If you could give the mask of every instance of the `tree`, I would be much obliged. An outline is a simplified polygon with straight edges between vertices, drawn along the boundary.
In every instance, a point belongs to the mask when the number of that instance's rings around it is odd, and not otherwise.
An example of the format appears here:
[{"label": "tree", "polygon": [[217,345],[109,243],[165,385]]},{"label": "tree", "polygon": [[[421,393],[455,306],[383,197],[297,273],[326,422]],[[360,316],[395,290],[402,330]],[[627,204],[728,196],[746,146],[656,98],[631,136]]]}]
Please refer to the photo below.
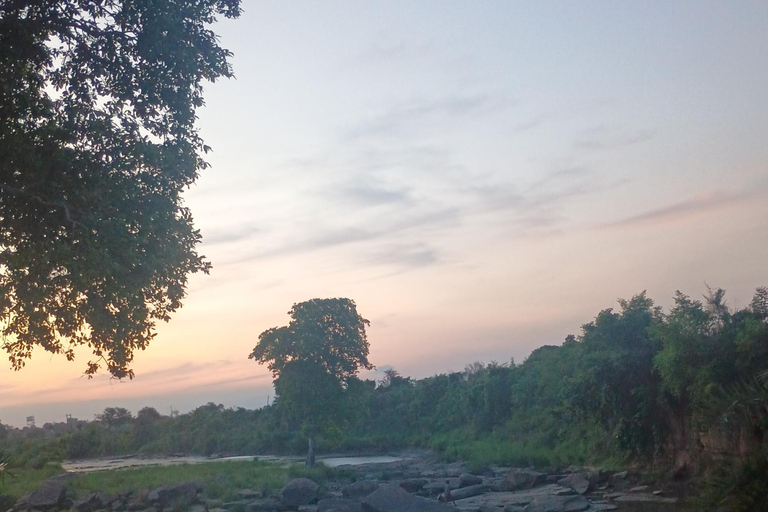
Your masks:
[{"label": "tree", "polygon": [[338,421],[347,380],[355,376],[360,369],[374,369],[368,360],[369,347],[365,329],[370,322],[358,314],[354,301],[344,298],[329,299],[314,299],[294,305],[289,313],[291,320],[287,326],[271,328],[260,334],[258,343],[249,356],[261,364],[266,364],[273,375],[276,395],[276,404],[292,417],[302,422],[306,428],[309,442],[306,466],[313,466],[315,461],[315,439],[320,428]]},{"label": "tree", "polygon": [[127,409],[120,407],[106,407],[103,413],[95,415],[95,419],[107,425],[108,429],[129,423],[132,419],[132,414]]},{"label": "tree", "polygon": [[231,19],[240,16],[239,0],[182,0],[175,2],[112,0],[61,0],[45,2],[10,0],[0,3],[0,265],[0,318],[6,349],[13,369],[22,368],[36,346],[74,359],[76,346],[88,346],[94,354],[85,371],[90,377],[103,365],[115,378],[134,376],[130,366],[135,350],[144,350],[155,334],[155,324],[181,307],[189,273],[209,271],[210,264],[195,249],[201,238],[180,195],[207,165],[201,155],[208,150],[195,129],[196,109],[202,105],[202,82],[232,75],[228,60],[232,54],[219,46],[216,35],[207,27],[221,15]]}]

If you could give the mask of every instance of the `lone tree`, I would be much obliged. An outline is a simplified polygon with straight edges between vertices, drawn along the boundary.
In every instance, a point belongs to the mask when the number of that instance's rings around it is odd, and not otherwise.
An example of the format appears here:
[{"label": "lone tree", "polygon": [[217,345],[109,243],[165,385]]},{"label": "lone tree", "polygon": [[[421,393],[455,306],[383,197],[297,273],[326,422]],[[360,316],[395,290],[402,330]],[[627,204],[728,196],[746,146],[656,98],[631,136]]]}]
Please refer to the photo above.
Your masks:
[{"label": "lone tree", "polygon": [[36,346],[73,360],[76,346],[88,346],[94,354],[85,371],[90,377],[103,365],[115,378],[134,376],[130,366],[135,350],[143,350],[155,335],[156,320],[166,321],[181,305],[190,272],[208,272],[210,264],[195,249],[201,238],[180,195],[207,165],[201,155],[208,150],[195,129],[196,109],[202,105],[202,82],[231,76],[228,51],[220,47],[216,36],[208,27],[221,15],[231,19],[240,16],[240,0],[180,0],[173,2],[134,0],[56,0],[40,2],[5,0],[0,3],[0,332],[13,369],[22,368]]},{"label": "lone tree", "polygon": [[276,405],[281,408],[290,416],[303,423],[307,431],[309,442],[306,466],[315,466],[315,438],[320,428],[338,420],[346,387],[346,381],[356,375],[360,369],[374,369],[368,359],[369,347],[365,329],[369,322],[358,314],[354,301],[346,298],[329,299],[314,299],[294,305],[289,313],[291,320],[287,326],[271,328],[260,334],[258,343],[249,357],[261,364],[267,364],[273,375],[277,398]]}]

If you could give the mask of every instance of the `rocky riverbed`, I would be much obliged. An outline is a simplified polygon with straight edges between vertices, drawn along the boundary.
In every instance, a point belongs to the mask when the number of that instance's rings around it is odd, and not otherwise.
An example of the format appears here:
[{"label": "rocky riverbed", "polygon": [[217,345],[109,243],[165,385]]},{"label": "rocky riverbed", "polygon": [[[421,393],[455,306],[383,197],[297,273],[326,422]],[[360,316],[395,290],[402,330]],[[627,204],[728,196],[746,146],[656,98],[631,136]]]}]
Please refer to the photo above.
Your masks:
[{"label": "rocky riverbed", "polygon": [[146,492],[115,495],[96,493],[74,500],[66,494],[66,475],[49,479],[37,491],[20,499],[10,511],[15,512],[29,511],[52,512],[71,509],[81,512],[111,511],[116,512],[178,512],[182,510],[197,512],[276,512],[292,511],[311,512],[432,512],[456,510],[468,512],[569,512],[615,510],[678,510],[676,498],[660,487],[639,484],[636,476],[625,472],[586,471],[575,468],[545,472],[522,468],[492,467],[480,472],[470,472],[464,463],[441,463],[428,453],[410,453],[393,462],[341,466],[348,470],[346,479],[329,481],[321,487],[310,480],[300,478],[292,480],[276,494],[266,496],[256,490],[244,489],[239,491],[237,500],[226,502],[210,499],[201,484],[193,482],[162,486]]}]

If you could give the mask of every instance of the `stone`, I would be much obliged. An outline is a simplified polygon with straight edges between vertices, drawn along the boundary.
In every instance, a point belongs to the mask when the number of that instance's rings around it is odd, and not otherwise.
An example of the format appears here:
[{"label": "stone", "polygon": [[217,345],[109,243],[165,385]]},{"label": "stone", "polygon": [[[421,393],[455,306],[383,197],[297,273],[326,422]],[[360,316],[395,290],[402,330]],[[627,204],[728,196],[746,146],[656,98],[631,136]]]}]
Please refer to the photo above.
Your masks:
[{"label": "stone", "polygon": [[241,499],[259,499],[263,497],[263,493],[260,491],[249,489],[243,489],[237,492],[237,496]]},{"label": "stone", "polygon": [[541,496],[535,497],[525,509],[526,512],[577,512],[587,510],[590,506],[589,502],[583,495],[578,494],[569,496]]},{"label": "stone", "polygon": [[298,478],[290,481],[281,490],[280,495],[283,501],[287,504],[291,506],[297,507],[301,505],[307,505],[317,500],[319,486],[311,480],[304,478]]},{"label": "stone", "polygon": [[[285,504],[276,498],[272,497],[263,498],[247,501],[244,506],[245,512],[269,512],[285,510],[288,508]],[[227,507],[228,504],[224,504],[225,508],[233,508],[237,509],[242,507]]]},{"label": "stone", "polygon": [[500,490],[506,492],[532,488],[544,484],[546,481],[546,474],[527,469],[512,469],[504,478],[500,484]]},{"label": "stone", "polygon": [[589,512],[596,511],[594,512],[602,511],[611,511],[619,508],[615,504],[599,502],[597,503],[594,502],[590,504]]},{"label": "stone", "polygon": [[641,485],[639,486],[633,487],[628,490],[631,492],[642,492],[647,490],[649,486],[645,485]]},{"label": "stone", "polygon": [[485,493],[490,489],[486,485],[480,484],[451,490],[451,496],[454,501],[463,499],[479,495]]},{"label": "stone", "polygon": [[399,485],[405,490],[410,493],[415,493],[421,490],[428,482],[428,480],[421,478],[411,478],[401,481]]},{"label": "stone", "polygon": [[29,508],[43,511],[62,508],[65,500],[66,487],[62,479],[52,478],[47,480],[35,491],[29,495],[26,504]]},{"label": "stone", "polygon": [[93,493],[74,501],[71,508],[79,512],[93,512],[102,508],[106,505],[102,503],[102,502],[97,493]]},{"label": "stone", "polygon": [[627,478],[628,476],[628,472],[626,471],[622,471],[620,472],[614,473],[611,478],[613,480],[623,480]]},{"label": "stone", "polygon": [[441,504],[431,500],[410,494],[399,486],[389,485],[383,485],[373,493],[362,500],[362,508],[364,512],[443,512],[455,509],[454,507]]},{"label": "stone", "polygon": [[517,505],[508,505],[503,508],[504,512],[525,512],[525,507],[524,507]]},{"label": "stone", "polygon": [[195,501],[198,493],[202,487],[201,483],[193,482],[186,482],[160,486],[150,491],[147,497],[147,501],[156,507],[161,509],[182,502],[190,504]]},{"label": "stone", "polygon": [[367,496],[377,490],[379,486],[379,482],[376,480],[364,480],[352,483],[343,487],[342,494],[345,498],[361,498]]},{"label": "stone", "polygon": [[360,501],[349,499],[327,498],[318,501],[317,508],[318,512],[362,512],[362,507]]},{"label": "stone", "polygon": [[678,499],[674,498],[669,498],[660,496],[656,496],[652,494],[646,493],[632,493],[620,496],[614,499],[615,502],[643,502],[666,503],[676,503]]},{"label": "stone", "polygon": [[459,477],[459,488],[467,487],[475,485],[478,485],[482,483],[482,478],[476,475],[468,473],[462,473]]},{"label": "stone", "polygon": [[591,487],[591,483],[588,477],[581,473],[572,473],[558,481],[558,484],[563,486],[572,488],[575,491],[580,494],[584,494],[589,491]]}]

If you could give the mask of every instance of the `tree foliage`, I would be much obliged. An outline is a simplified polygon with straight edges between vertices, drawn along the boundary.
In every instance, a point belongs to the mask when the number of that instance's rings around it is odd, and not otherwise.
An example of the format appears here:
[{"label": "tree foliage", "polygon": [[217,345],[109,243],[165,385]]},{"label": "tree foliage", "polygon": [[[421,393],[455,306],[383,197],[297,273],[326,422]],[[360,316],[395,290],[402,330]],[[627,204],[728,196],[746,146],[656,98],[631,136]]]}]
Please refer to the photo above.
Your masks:
[{"label": "tree foliage", "polygon": [[288,326],[271,328],[260,334],[258,343],[249,356],[262,364],[266,364],[273,373],[277,406],[306,426],[309,443],[307,465],[314,465],[314,449],[315,437],[320,427],[340,420],[339,412],[348,380],[353,379],[360,369],[372,369],[373,365],[368,360],[369,347],[365,329],[369,322],[358,314],[354,301],[344,298],[314,299],[294,305],[289,313],[291,320]]},{"label": "tree foliage", "polygon": [[201,238],[180,195],[207,165],[202,156],[207,150],[195,127],[196,109],[203,104],[202,82],[231,76],[228,51],[220,47],[215,34],[208,27],[221,15],[232,19],[240,14],[239,0],[210,0],[167,2],[116,0],[61,0],[46,2],[11,0],[0,3],[0,251],[0,317],[5,344],[13,369],[22,368],[36,346],[74,359],[76,346],[90,346],[94,356],[85,372],[91,376],[103,364],[114,377],[133,377],[129,367],[135,350],[143,350],[155,334],[155,325],[181,306],[189,273],[208,271],[209,265],[195,249]]}]

